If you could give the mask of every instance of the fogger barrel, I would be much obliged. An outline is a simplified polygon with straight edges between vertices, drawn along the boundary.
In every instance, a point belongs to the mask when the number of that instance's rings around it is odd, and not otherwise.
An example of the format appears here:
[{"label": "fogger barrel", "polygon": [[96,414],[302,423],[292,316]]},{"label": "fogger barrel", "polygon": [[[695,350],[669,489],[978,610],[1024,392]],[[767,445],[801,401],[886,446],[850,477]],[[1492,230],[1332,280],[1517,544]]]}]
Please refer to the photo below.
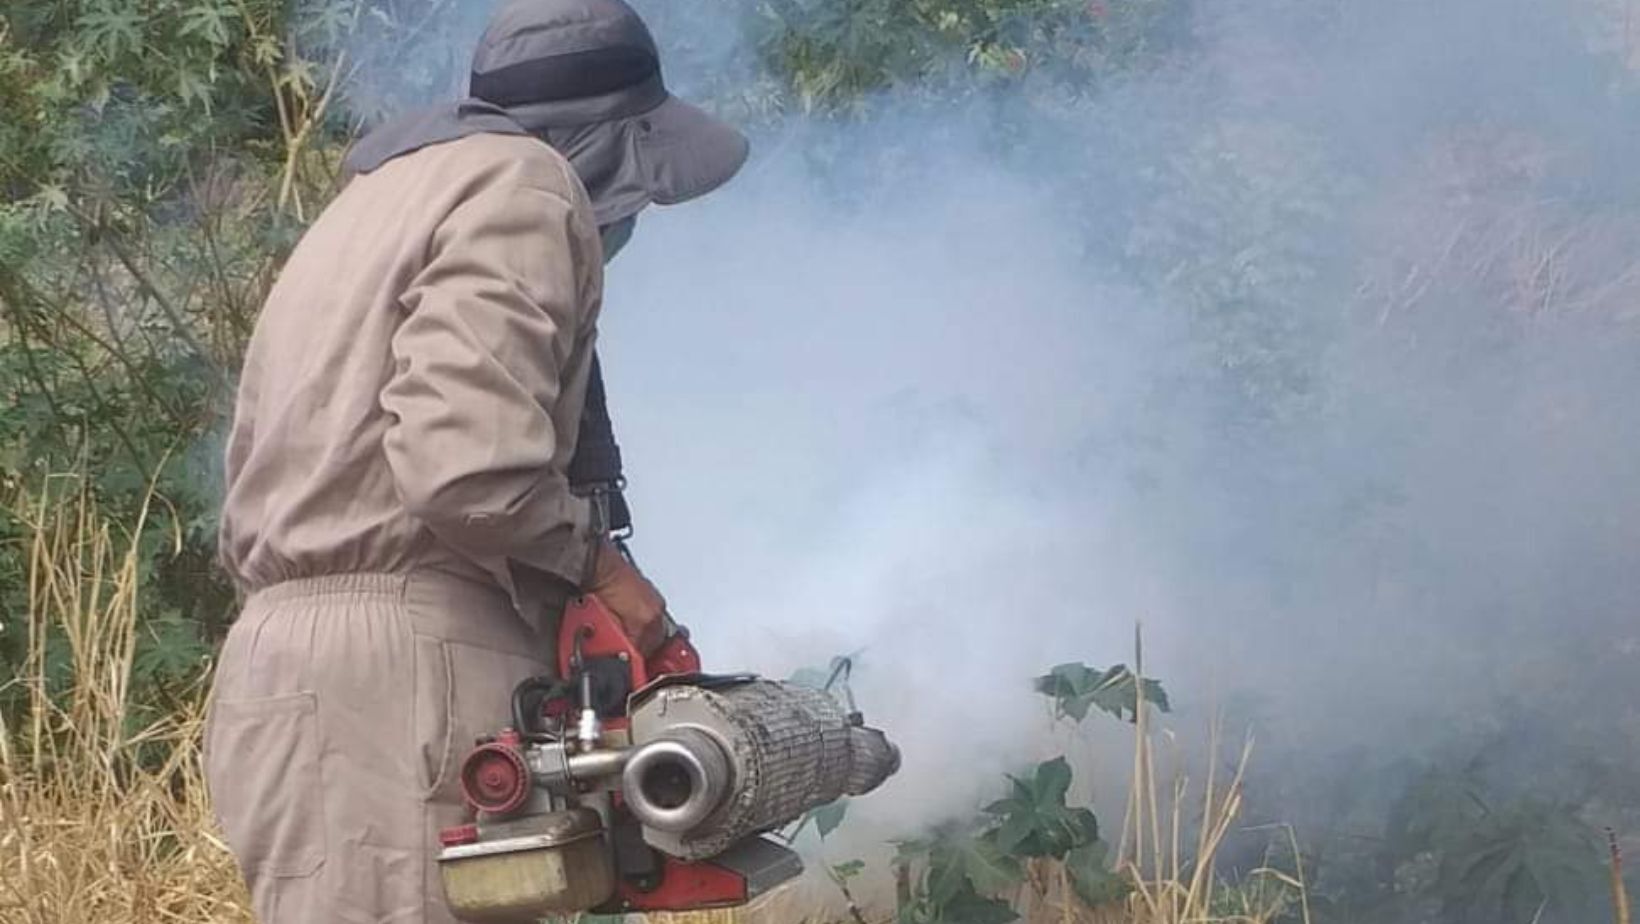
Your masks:
[{"label": "fogger barrel", "polygon": [[899,769],[900,753],[880,731],[865,727],[826,692],[759,679],[742,679],[706,686],[683,684],[656,688],[633,707],[631,728],[634,745],[621,781],[626,803],[644,829],[645,840],[658,850],[687,861],[715,856],[743,838],[785,824],[844,795],[860,795],[875,789]]}]

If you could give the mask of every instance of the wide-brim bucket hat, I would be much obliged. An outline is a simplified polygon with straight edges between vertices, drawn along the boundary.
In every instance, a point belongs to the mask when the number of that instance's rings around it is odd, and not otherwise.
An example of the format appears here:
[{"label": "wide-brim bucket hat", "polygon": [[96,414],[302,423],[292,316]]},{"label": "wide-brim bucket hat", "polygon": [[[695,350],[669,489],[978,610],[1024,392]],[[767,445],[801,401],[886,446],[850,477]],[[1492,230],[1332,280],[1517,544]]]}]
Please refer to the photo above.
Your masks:
[{"label": "wide-brim bucket hat", "polygon": [[474,52],[470,96],[497,106],[527,131],[543,135],[571,160],[587,187],[600,225],[612,224],[635,214],[649,204],[673,205],[706,195],[736,175],[749,157],[749,142],[739,130],[704,110],[672,95],[664,82],[656,42],[639,15],[623,0],[511,0],[497,10]]}]

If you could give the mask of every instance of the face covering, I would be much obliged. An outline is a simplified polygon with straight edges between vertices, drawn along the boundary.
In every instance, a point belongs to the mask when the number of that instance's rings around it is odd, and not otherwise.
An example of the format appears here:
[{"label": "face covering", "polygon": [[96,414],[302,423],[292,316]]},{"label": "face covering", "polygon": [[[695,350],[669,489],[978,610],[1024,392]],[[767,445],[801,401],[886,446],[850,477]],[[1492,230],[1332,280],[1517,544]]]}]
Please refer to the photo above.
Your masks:
[{"label": "face covering", "polygon": [[603,244],[604,264],[608,265],[633,236],[636,222],[636,216],[632,216],[613,224],[600,227],[600,234]]}]

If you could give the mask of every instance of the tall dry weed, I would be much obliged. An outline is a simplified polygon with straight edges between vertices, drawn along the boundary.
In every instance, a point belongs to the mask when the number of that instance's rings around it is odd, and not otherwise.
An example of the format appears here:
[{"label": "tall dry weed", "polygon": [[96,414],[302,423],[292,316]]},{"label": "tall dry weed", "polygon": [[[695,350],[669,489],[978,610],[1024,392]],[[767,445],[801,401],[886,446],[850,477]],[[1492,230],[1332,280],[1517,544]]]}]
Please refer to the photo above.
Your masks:
[{"label": "tall dry weed", "polygon": [[215,836],[200,767],[198,745],[203,716],[203,685],[181,712],[146,723],[135,721],[130,695],[139,631],[139,523],[118,528],[103,518],[77,478],[58,478],[37,496],[13,498],[12,511],[25,525],[30,563],[25,624],[5,631],[27,633],[27,658],[18,680],[21,708],[0,717],[0,920],[9,924],[125,924],[129,922],[251,922],[239,874],[224,844]]},{"label": "tall dry weed", "polygon": [[1145,924],[1267,924],[1297,916],[1305,924],[1311,924],[1308,892],[1295,833],[1286,829],[1295,866],[1290,872],[1268,864],[1251,872],[1241,883],[1225,884],[1216,873],[1216,859],[1241,817],[1246,772],[1252,752],[1252,740],[1244,742],[1226,780],[1220,774],[1223,728],[1216,718],[1209,731],[1205,778],[1196,792],[1192,779],[1182,769],[1164,781],[1158,768],[1157,739],[1172,739],[1154,727],[1154,711],[1144,707],[1144,651],[1142,633],[1135,631],[1136,690],[1142,707],[1136,710],[1132,780],[1118,850],[1117,869],[1134,887],[1119,914],[1103,920]]}]

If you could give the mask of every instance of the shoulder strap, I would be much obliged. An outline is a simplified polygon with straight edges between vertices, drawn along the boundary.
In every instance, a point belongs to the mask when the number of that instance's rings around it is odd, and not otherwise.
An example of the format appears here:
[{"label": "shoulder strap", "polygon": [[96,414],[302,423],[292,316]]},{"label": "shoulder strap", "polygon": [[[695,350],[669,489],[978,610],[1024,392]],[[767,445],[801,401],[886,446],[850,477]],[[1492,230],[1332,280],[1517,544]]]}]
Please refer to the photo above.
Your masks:
[{"label": "shoulder strap", "polygon": [[594,352],[583,411],[580,419],[577,447],[569,466],[568,475],[572,491],[580,495],[590,497],[599,508],[603,522],[610,533],[623,539],[632,533],[631,513],[623,493],[625,485],[620,448],[616,441],[609,412],[599,356]]}]

